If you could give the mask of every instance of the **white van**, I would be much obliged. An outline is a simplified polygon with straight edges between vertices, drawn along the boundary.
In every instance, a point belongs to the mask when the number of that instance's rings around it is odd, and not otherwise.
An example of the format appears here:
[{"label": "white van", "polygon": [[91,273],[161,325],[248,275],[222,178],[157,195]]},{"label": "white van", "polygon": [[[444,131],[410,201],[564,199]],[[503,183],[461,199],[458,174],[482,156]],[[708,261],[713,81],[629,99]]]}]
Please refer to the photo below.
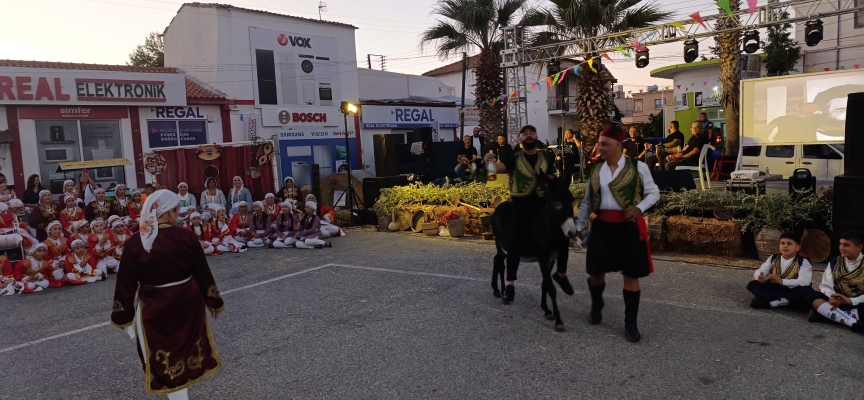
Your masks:
[{"label": "white van", "polygon": [[792,175],[794,169],[803,168],[810,170],[812,175],[819,181],[828,180],[833,180],[835,176],[843,174],[845,146],[843,143],[814,143],[810,144],[754,144],[742,145],[742,169],[753,169],[772,174],[779,174],[786,178]]}]

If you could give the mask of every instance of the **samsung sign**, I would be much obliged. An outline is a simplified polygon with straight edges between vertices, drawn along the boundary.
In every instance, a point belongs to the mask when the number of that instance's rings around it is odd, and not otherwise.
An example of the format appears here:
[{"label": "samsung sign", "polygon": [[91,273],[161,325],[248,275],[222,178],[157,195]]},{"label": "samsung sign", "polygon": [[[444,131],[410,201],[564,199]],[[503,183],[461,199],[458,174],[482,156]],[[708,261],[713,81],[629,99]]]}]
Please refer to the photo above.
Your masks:
[{"label": "samsung sign", "polygon": [[362,106],[362,127],[369,129],[409,129],[427,127],[432,127],[434,122],[438,122],[440,128],[455,128],[459,127],[458,109],[454,107],[427,107],[405,106]]}]

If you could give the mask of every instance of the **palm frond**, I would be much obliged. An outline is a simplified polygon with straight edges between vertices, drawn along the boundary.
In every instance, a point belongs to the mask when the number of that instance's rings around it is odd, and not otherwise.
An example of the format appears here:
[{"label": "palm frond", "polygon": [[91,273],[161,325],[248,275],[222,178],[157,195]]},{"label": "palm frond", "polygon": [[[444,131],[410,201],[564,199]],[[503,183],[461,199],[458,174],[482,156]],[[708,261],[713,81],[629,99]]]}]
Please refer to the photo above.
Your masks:
[{"label": "palm frond", "polygon": [[447,58],[459,51],[467,51],[470,47],[471,43],[469,39],[460,28],[460,27],[449,22],[438,20],[435,24],[420,35],[420,47],[422,52],[428,46],[435,47],[437,53],[442,59]]}]

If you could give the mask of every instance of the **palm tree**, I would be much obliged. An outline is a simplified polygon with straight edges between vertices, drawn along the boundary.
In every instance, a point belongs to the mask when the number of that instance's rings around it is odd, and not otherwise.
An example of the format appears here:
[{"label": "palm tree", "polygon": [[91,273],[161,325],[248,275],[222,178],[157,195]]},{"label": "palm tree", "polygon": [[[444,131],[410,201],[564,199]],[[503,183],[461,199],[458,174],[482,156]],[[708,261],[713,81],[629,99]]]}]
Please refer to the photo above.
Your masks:
[{"label": "palm tree", "polygon": [[[474,71],[476,82],[475,94],[476,105],[480,106],[483,101],[500,97],[504,92],[505,86],[500,65],[499,53],[503,46],[501,28],[515,24],[526,26],[532,26],[532,18],[538,15],[528,4],[528,0],[438,0],[431,13],[440,17],[435,24],[422,33],[420,39],[421,51],[426,47],[434,47],[437,54],[443,59],[457,55],[462,52],[479,52],[479,59]],[[480,108],[480,125],[481,135],[489,142],[494,142],[497,134],[504,131],[503,102],[498,102],[492,107],[484,106]]]},{"label": "palm tree", "polygon": [[[721,100],[726,117],[726,143],[725,150],[727,156],[737,156],[740,145],[739,106],[739,85],[740,81],[739,64],[741,49],[740,39],[741,35],[739,31],[734,31],[730,33],[719,34],[716,38],[720,63],[720,77],[723,90]],[[714,28],[718,30],[735,28],[739,26],[738,17],[732,18],[727,15],[724,10],[719,9],[720,16]],[[733,13],[740,9],[740,0],[729,0],[730,8]]]},{"label": "palm tree", "polygon": [[[533,42],[538,45],[577,39],[585,39],[654,25],[670,18],[672,13],[661,10],[656,4],[649,2],[639,5],[643,0],[548,0],[552,4],[545,9],[543,23],[549,29],[536,33]],[[610,121],[610,114],[613,108],[613,101],[610,94],[611,77],[606,69],[600,68],[596,72],[584,62],[579,68],[580,77],[578,82],[579,88],[576,103],[584,144],[582,148],[584,152],[590,152],[597,140],[599,133]],[[565,51],[569,53],[589,53],[595,49],[576,46]],[[623,40],[616,43],[594,41],[594,46],[604,46],[624,44]]]}]

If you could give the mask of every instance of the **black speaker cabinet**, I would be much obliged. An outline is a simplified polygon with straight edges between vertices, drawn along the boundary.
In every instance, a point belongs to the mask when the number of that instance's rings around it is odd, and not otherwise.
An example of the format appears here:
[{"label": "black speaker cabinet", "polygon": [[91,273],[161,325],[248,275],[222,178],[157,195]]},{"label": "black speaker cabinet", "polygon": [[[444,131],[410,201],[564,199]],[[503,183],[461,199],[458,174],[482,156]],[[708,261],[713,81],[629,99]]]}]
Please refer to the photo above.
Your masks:
[{"label": "black speaker cabinet", "polygon": [[[864,153],[864,133],[861,128],[864,123],[864,93],[852,93],[848,95],[845,131],[845,139],[844,176],[851,176],[864,177],[864,157],[859,156]],[[859,155],[852,158],[850,155]]]},{"label": "black speaker cabinet", "polygon": [[433,180],[448,177],[455,178],[455,174],[454,170],[457,163],[457,155],[464,147],[463,141],[450,141],[448,142],[433,142],[430,146],[434,155],[428,178],[426,179]]},{"label": "black speaker cabinet", "polygon": [[398,186],[403,186],[408,184],[407,176],[390,176],[388,177],[379,177],[365,178],[363,181],[363,186],[364,208],[371,209],[379,197],[382,189]]},{"label": "black speaker cabinet", "polygon": [[373,143],[376,175],[381,176],[390,176],[398,174],[400,159],[400,153],[405,142],[405,136],[402,134],[375,134],[373,137]]},{"label": "black speaker cabinet", "polygon": [[651,174],[654,181],[660,190],[668,190],[679,191],[683,189],[692,190],[696,188],[695,182],[689,170],[676,170],[672,171],[652,171]]}]

